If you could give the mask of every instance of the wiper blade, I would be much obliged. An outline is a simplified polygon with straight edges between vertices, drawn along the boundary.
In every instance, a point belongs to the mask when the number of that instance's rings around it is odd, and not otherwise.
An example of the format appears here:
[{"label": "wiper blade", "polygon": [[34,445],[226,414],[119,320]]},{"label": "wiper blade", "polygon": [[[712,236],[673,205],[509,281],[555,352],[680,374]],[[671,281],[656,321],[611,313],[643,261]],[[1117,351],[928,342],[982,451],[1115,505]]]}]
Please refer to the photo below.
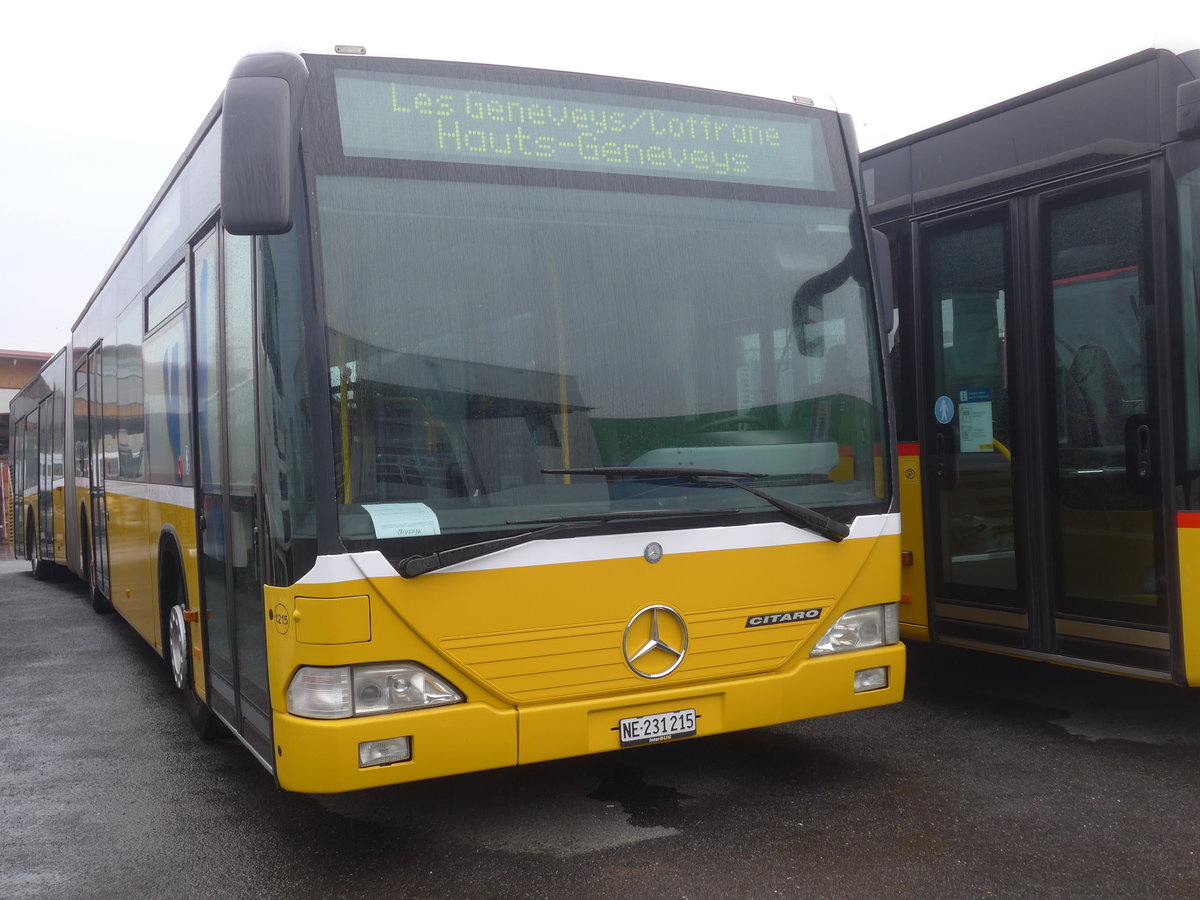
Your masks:
[{"label": "wiper blade", "polygon": [[558,516],[506,522],[509,525],[540,524],[544,523],[591,524],[603,523],[613,521],[712,515],[725,515],[740,512],[740,508],[722,507],[718,508],[690,508],[614,511],[599,513],[590,513],[571,516]]},{"label": "wiper blade", "polygon": [[722,469],[708,469],[680,466],[676,467],[666,466],[600,466],[596,467],[562,468],[548,468],[540,470],[543,474],[556,475],[595,475],[605,477],[677,477],[689,480],[706,477],[767,478],[766,474],[734,471]]},{"label": "wiper blade", "polygon": [[715,469],[703,469],[687,467],[609,466],[556,469],[542,469],[543,474],[560,475],[597,475],[607,477],[674,477],[702,484],[729,486],[745,491],[758,497],[782,512],[793,522],[833,542],[840,542],[850,534],[849,527],[810,508],[772,495],[737,480],[743,478],[766,478],[768,475]]},{"label": "wiper blade", "polygon": [[505,524],[517,526],[548,523],[544,527],[501,538],[467,544],[429,553],[409,556],[399,563],[397,569],[402,577],[411,578],[453,565],[469,561],[557,533],[611,521],[707,515],[727,514],[741,510],[721,508],[717,509],[697,509],[622,511],[554,517],[533,520],[511,521]]}]

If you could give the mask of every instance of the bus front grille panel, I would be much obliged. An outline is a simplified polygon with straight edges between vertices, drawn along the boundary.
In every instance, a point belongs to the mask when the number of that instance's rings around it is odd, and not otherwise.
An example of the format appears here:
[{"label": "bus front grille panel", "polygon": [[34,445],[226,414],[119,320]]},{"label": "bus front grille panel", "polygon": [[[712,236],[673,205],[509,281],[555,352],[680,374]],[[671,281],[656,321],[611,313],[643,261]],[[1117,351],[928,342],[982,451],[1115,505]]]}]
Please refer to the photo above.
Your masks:
[{"label": "bus front grille panel", "polygon": [[[668,686],[764,673],[779,669],[793,658],[818,625],[808,622],[748,628],[749,616],[764,613],[761,606],[687,615],[688,647],[679,667],[660,682],[637,675],[626,661],[623,650],[626,620],[606,621],[548,627],[517,632],[473,634],[448,637],[439,644],[444,653],[479,681],[514,703],[542,702],[617,693],[657,685]],[[653,671],[655,663],[646,662],[643,668]]]}]

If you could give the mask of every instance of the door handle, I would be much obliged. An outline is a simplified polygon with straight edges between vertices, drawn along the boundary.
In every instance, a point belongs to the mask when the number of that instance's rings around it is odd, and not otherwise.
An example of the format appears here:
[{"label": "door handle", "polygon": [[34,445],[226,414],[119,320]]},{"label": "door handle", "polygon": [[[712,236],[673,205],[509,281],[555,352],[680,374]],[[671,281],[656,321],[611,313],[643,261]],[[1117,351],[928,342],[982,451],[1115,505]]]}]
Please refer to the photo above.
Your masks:
[{"label": "door handle", "polygon": [[1148,424],[1141,424],[1135,430],[1135,439],[1136,477],[1143,481],[1149,479],[1153,471],[1151,448],[1151,432]]},{"label": "door handle", "polygon": [[935,435],[934,443],[935,453],[935,460],[934,471],[935,477],[940,478],[944,477],[947,468],[945,438],[944,434],[940,432]]},{"label": "door handle", "polygon": [[1156,475],[1154,458],[1155,450],[1155,441],[1152,422],[1147,414],[1137,414],[1127,419],[1125,429],[1125,456],[1126,482],[1130,490],[1141,493],[1149,491]]}]

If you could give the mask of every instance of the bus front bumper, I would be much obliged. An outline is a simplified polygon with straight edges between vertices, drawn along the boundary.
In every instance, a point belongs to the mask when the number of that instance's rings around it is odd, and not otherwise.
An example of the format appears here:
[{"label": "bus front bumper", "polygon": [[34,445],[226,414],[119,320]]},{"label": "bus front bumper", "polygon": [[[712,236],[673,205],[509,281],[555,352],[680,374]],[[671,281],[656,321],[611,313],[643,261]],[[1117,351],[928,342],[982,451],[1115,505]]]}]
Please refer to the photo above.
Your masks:
[{"label": "bus front bumper", "polygon": [[[700,737],[893,704],[903,699],[905,652],[902,644],[880,648],[805,660],[786,673],[714,681],[640,693],[503,709],[476,702],[385,715],[335,720],[304,719],[276,710],[273,715],[276,777],[282,789],[309,793],[336,793],[622,749],[622,722],[678,712],[695,711],[695,736]],[[407,747],[409,759],[377,765],[360,764],[362,745]],[[884,676],[887,686],[855,691],[855,673],[871,670]]]}]

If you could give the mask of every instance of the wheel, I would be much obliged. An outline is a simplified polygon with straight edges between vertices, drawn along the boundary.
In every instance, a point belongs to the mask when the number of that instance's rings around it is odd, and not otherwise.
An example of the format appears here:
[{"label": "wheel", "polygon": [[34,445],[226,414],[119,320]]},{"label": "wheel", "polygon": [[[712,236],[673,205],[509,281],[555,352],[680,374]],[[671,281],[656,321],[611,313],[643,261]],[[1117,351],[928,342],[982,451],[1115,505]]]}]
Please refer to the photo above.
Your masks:
[{"label": "wheel", "polygon": [[48,579],[50,572],[50,564],[41,558],[39,543],[32,519],[29,520],[26,531],[26,549],[31,565],[31,573],[34,579],[40,581]]},{"label": "wheel", "polygon": [[223,725],[203,700],[194,691],[190,634],[184,615],[183,586],[176,586],[175,601],[168,612],[166,658],[174,685],[181,695],[191,723],[201,740],[209,741],[224,735],[226,731]]},{"label": "wheel", "polygon": [[184,607],[181,602],[171,608],[169,614],[169,623],[168,660],[175,687],[181,691],[186,686],[190,687],[190,679],[191,669],[188,657],[190,646],[184,614]]}]

